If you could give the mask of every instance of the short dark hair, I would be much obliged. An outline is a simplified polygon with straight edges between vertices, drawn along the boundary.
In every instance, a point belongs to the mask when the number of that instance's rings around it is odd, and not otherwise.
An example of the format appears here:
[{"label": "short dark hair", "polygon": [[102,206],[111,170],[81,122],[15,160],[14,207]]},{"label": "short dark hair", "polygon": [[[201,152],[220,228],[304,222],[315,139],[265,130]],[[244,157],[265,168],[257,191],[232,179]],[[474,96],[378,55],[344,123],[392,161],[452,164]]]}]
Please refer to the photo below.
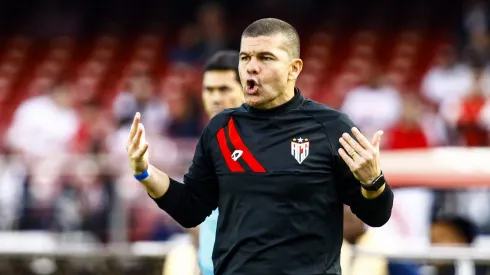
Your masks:
[{"label": "short dark hair", "polygon": [[240,82],[239,74],[238,70],[239,62],[239,53],[236,51],[227,50],[219,51],[210,57],[206,62],[204,66],[204,72],[211,71],[228,71],[230,70],[235,72],[237,82]]},{"label": "short dark hair", "polygon": [[440,223],[447,224],[451,226],[455,229],[464,237],[468,244],[472,244],[478,235],[478,229],[477,225],[470,220],[464,217],[455,215],[451,215],[449,216],[439,217],[434,219],[433,223]]},{"label": "short dark hair", "polygon": [[280,34],[284,36],[287,40],[286,50],[288,51],[291,57],[296,58],[300,58],[300,41],[299,34],[293,26],[286,22],[282,20],[274,18],[263,18],[265,19],[260,19],[250,24],[244,31],[241,37],[247,37],[270,36]]}]

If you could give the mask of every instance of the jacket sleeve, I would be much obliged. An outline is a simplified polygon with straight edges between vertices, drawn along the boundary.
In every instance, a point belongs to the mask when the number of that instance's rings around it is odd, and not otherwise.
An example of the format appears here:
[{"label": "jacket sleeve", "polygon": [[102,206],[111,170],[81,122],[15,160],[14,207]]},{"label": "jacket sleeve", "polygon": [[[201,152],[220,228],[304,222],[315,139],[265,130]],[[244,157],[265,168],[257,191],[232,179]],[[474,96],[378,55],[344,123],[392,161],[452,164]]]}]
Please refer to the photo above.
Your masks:
[{"label": "jacket sleeve", "polygon": [[206,127],[198,141],[192,163],[188,171],[184,176],[184,184],[170,178],[170,184],[166,193],[161,197],[154,200],[161,209],[165,211],[175,220],[181,225],[186,228],[191,228],[197,226],[205,220],[218,205],[219,193],[218,180],[211,157],[207,149],[211,138],[208,128]]},{"label": "jacket sleeve", "polygon": [[385,224],[390,218],[393,205],[394,194],[387,183],[384,190],[378,197],[372,199],[368,199],[363,196],[361,192],[361,184],[355,177],[348,166],[338,153],[338,149],[342,147],[339,140],[343,133],[349,133],[355,139],[351,130],[355,125],[345,113],[340,113],[339,117],[328,125],[327,131],[334,155],[336,166],[335,175],[337,187],[342,202],[350,207],[353,213],[366,224],[373,227],[379,227]]}]

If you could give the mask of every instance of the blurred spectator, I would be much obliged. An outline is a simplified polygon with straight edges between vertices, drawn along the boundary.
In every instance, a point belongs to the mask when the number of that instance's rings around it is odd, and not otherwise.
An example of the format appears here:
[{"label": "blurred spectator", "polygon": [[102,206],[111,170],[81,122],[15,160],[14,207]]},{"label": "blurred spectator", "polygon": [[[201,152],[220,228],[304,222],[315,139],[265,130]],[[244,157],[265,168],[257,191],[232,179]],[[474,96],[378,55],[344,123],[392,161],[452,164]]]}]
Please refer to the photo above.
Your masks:
[{"label": "blurred spectator", "polygon": [[488,99],[483,107],[481,111],[481,116],[483,124],[483,125],[489,134],[489,140],[490,138],[490,99]]},{"label": "blurred spectator", "polygon": [[30,157],[46,157],[55,154],[61,154],[69,151],[70,145],[74,137],[79,126],[79,120],[74,110],[71,106],[72,102],[69,91],[69,83],[64,81],[60,81],[51,86],[47,94],[30,98],[22,102],[16,111],[13,120],[7,135],[7,145],[16,152],[22,153]]},{"label": "blurred spectator", "polygon": [[457,216],[452,217],[441,217],[436,219],[432,222],[431,229],[431,243],[437,245],[453,245],[462,246],[471,245],[477,236],[478,232],[476,225],[469,220],[465,218]]},{"label": "blurred spectator", "polygon": [[348,206],[344,206],[344,226],[343,228],[344,240],[341,251],[341,261],[342,273],[354,275],[372,274],[373,275],[387,275],[387,266],[388,262],[385,258],[370,256],[356,256],[353,247],[354,245],[370,248],[375,248],[378,246],[382,246],[382,242],[379,242],[373,239],[374,235],[372,235],[370,231],[367,230],[367,226],[358,218],[352,212]]},{"label": "blurred spectator", "polygon": [[23,183],[27,177],[28,170],[26,168],[23,162],[18,158],[6,151],[0,158],[0,230],[12,230],[16,228],[22,205]]},{"label": "blurred spectator", "polygon": [[80,121],[81,123],[73,143],[73,151],[80,154],[101,152],[102,151],[106,151],[105,144],[106,139],[114,132],[116,128],[112,118],[106,109],[105,111],[99,101],[92,100],[84,103],[80,108],[79,113]]},{"label": "blurred spectator", "polygon": [[131,124],[136,112],[140,112],[142,116],[142,122],[145,126],[146,132],[150,134],[155,133],[162,133],[166,127],[168,112],[167,106],[160,100],[155,92],[155,86],[152,79],[147,74],[135,74],[129,78],[126,90],[119,93],[114,100],[113,107],[113,111],[119,127],[128,128]]},{"label": "blurred spectator", "polygon": [[417,266],[401,262],[395,263],[391,263],[385,258],[373,256],[365,256],[356,254],[355,246],[359,246],[368,249],[384,249],[389,242],[393,246],[393,240],[383,239],[378,235],[369,230],[365,224],[353,213],[348,206],[344,206],[344,223],[343,228],[344,240],[341,251],[341,262],[342,274],[357,275],[363,275],[367,274],[372,275],[414,275],[418,274],[418,270]]},{"label": "blurred spectator", "polygon": [[413,95],[406,95],[403,97],[402,112],[399,121],[392,127],[386,131],[385,139],[386,139],[385,147],[388,149],[402,149],[425,148],[429,147],[429,140],[421,125],[421,123],[424,113],[424,109],[420,101]]},{"label": "blurred spectator", "polygon": [[82,104],[82,105],[86,103],[91,101],[95,101],[98,95],[97,92],[99,91],[97,90],[98,80],[94,77],[88,76],[79,77],[72,85],[72,93],[77,105]]},{"label": "blurred spectator", "polygon": [[441,114],[450,128],[457,136],[457,144],[468,146],[490,146],[489,134],[485,126],[490,122],[484,121],[485,117],[483,112],[485,104],[488,102],[488,98],[484,95],[482,87],[482,82],[484,75],[483,68],[475,67],[473,70],[473,83],[474,83],[463,97],[446,101],[441,107]]},{"label": "blurred spectator", "polygon": [[366,84],[360,86],[348,92],[340,111],[345,112],[360,129],[363,134],[369,138],[373,136],[376,131],[381,130],[387,130],[393,126],[400,116],[402,102],[398,91],[386,85],[385,84],[381,69],[374,65],[369,72],[366,80]]},{"label": "blurred spectator", "polygon": [[423,78],[421,86],[421,92],[429,102],[437,106],[444,101],[460,98],[467,94],[473,83],[473,78],[470,69],[465,65],[459,63],[456,51],[453,46],[446,46],[439,50],[435,59],[435,63],[433,67],[429,69]]},{"label": "blurred spectator", "polygon": [[179,93],[166,93],[164,97],[169,105],[169,116],[170,120],[169,125],[166,131],[167,134],[172,137],[197,137],[201,134],[202,128],[202,113],[197,102],[196,98],[192,97],[189,93],[184,91]]},{"label": "blurred spectator", "polygon": [[[471,246],[478,234],[478,231],[476,225],[466,218],[459,216],[448,216],[439,218],[433,221],[431,228],[431,242],[433,245],[464,246]],[[456,275],[462,273],[458,273],[458,267],[452,264],[442,263],[436,264],[437,275]],[[477,265],[474,275],[486,275],[486,267]]]}]

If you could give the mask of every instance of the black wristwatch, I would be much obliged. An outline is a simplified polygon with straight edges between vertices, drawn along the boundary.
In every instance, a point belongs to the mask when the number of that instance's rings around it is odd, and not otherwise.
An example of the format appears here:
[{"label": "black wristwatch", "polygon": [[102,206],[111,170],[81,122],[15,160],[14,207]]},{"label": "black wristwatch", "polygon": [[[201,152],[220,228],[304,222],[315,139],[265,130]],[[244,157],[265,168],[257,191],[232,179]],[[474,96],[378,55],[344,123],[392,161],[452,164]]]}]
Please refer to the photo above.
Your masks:
[{"label": "black wristwatch", "polygon": [[365,184],[361,183],[362,188],[368,191],[378,191],[386,182],[386,181],[382,172],[381,173],[371,184]]}]

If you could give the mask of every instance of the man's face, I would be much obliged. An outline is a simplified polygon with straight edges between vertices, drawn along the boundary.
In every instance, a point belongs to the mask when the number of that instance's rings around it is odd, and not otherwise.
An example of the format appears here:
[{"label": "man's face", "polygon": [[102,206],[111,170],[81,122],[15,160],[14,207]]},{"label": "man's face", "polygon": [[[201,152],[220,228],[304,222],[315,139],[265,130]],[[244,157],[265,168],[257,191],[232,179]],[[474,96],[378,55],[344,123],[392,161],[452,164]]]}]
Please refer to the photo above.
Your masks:
[{"label": "man's face", "polygon": [[52,91],[51,96],[56,103],[61,106],[66,107],[70,106],[72,97],[71,99],[70,89],[69,85],[64,83],[65,84],[58,85],[54,87],[53,87]]},{"label": "man's face", "polygon": [[145,102],[150,99],[152,92],[153,88],[151,80],[147,77],[145,76],[141,76],[139,77],[135,77],[131,79],[130,80],[129,85],[130,92],[135,96],[137,100],[144,102]]},{"label": "man's face", "polygon": [[203,85],[202,96],[205,110],[210,119],[211,118],[225,109],[237,107],[244,103],[244,99],[241,85],[236,79],[236,75],[235,71],[230,70],[228,71],[206,71],[203,78]]},{"label": "man's face", "polygon": [[242,37],[239,66],[239,71],[241,82],[245,96],[245,101],[251,106],[257,108],[261,108],[276,107],[271,105],[285,93],[289,81],[294,81],[299,73],[297,66],[298,59],[293,59],[288,52],[286,48],[286,38],[281,34],[272,36],[246,37]]}]

